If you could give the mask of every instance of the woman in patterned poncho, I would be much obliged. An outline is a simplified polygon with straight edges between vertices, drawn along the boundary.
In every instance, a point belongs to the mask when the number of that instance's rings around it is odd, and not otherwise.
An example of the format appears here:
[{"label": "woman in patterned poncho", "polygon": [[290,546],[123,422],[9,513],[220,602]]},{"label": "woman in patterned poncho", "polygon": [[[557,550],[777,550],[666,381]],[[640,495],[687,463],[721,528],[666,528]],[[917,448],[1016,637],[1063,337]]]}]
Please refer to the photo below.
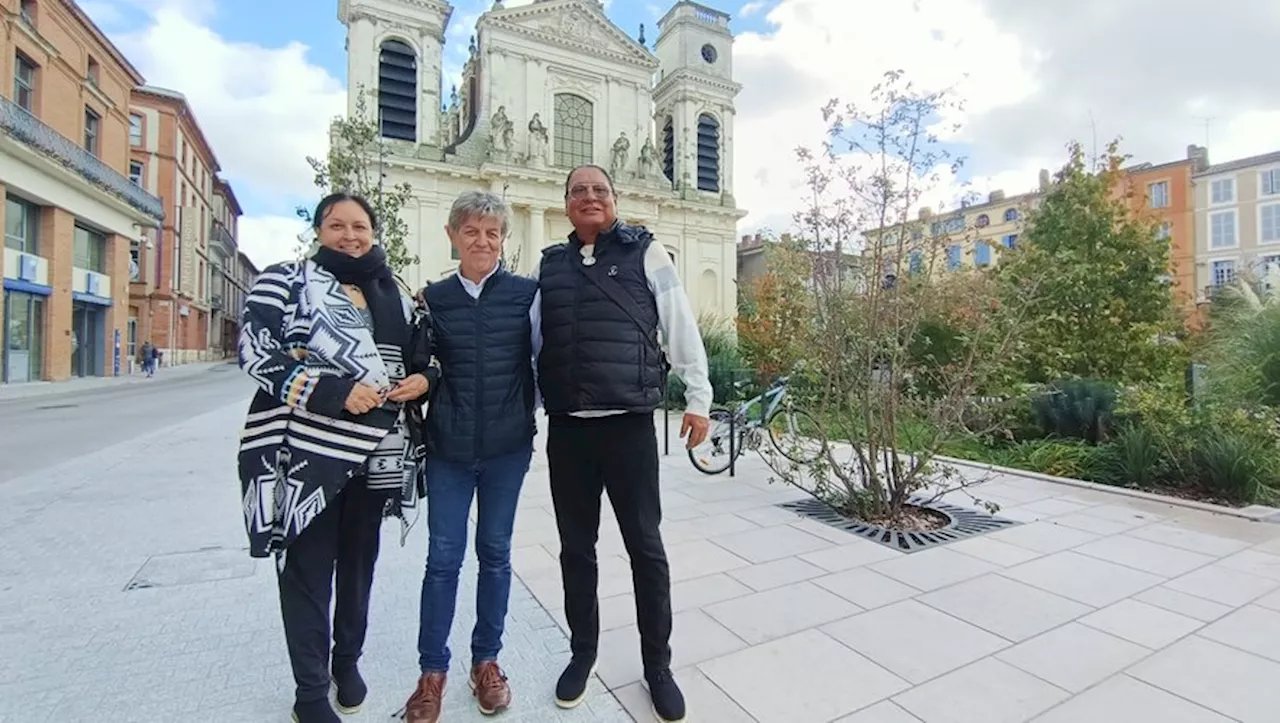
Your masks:
[{"label": "woman in patterned poncho", "polygon": [[[374,567],[379,549],[379,527],[384,515],[397,514],[408,526],[407,510],[416,510],[420,403],[428,391],[429,339],[415,329],[430,329],[400,290],[382,248],[373,243],[377,221],[364,198],[336,193],[321,201],[312,217],[320,248],[309,260],[272,265],[263,271],[248,294],[239,343],[240,366],[259,384],[240,440],[239,465],[245,518],[252,557],[275,556],[283,621],[296,687],[293,719],[299,723],[334,723],[339,720],[328,699],[331,677],[337,688],[337,704],[345,713],[362,705],[368,690],[356,667],[365,637]],[[331,596],[333,604],[331,666],[329,661]]]}]

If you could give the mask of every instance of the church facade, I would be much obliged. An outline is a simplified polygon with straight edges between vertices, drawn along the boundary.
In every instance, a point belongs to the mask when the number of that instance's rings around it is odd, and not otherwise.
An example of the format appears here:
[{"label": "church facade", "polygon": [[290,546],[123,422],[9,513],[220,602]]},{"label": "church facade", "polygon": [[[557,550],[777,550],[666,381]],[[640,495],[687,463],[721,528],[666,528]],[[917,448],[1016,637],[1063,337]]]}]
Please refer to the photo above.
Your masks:
[{"label": "church facade", "polygon": [[728,15],[688,0],[678,1],[659,23],[652,49],[615,26],[605,15],[600,0],[542,0],[509,9],[499,0],[478,19],[460,86],[442,96],[442,51],[453,8],[443,0],[339,0],[339,19],[347,26],[349,113],[354,115],[360,92],[378,116],[385,147],[382,163],[386,184],[409,183],[415,196],[402,214],[410,231],[409,250],[421,260],[405,277],[413,286],[451,274],[457,263],[443,229],[453,200],[463,191],[483,187],[505,197],[515,211],[507,251],[520,272],[531,273],[546,246],[565,240],[571,228],[564,212],[564,181],[569,168],[589,162],[611,170],[619,196],[619,218],[648,227],[672,255],[696,312],[732,318],[736,311],[736,224],[746,213],[736,207],[732,187],[734,99],[741,87],[732,78],[732,39]]}]

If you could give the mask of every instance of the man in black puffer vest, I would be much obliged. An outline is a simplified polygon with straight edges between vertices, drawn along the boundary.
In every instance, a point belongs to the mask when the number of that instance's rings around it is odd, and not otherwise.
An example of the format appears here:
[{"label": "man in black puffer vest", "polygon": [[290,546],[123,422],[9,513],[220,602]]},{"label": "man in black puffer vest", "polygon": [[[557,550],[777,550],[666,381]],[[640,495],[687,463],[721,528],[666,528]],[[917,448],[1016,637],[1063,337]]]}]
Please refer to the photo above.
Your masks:
[{"label": "man in black puffer vest", "polygon": [[461,194],[452,207],[446,231],[461,260],[457,275],[428,286],[423,293],[435,326],[434,353],[440,364],[440,380],[432,385],[426,419],[426,479],[429,538],[428,558],[421,598],[419,648],[421,678],[405,709],[406,723],[437,723],[451,654],[447,644],[455,609],[459,574],[466,550],[468,518],[473,496],[478,500],[475,545],[479,566],[476,607],[477,620],[471,639],[471,685],[481,713],[492,714],[509,707],[512,694],[498,662],[511,582],[510,550],[518,497],[531,460],[536,396],[533,357],[536,281],[512,274],[502,266],[501,251],[510,226],[510,209],[502,199],[490,193],[478,191]]},{"label": "man in black puffer vest", "polygon": [[556,703],[566,709],[580,704],[596,661],[599,632],[596,553],[602,491],[607,492],[631,561],[644,672],[654,709],[661,721],[683,721],[686,703],[670,671],[671,600],[669,567],[659,529],[661,520],[658,451],[653,412],[660,405],[667,365],[686,382],[686,407],[681,434],[692,448],[705,439],[712,396],[705,352],[695,318],[670,256],[645,228],[621,223],[616,216],[616,196],[610,175],[598,166],[581,166],[569,174],[565,188],[565,211],[575,229],[567,242],[545,249],[539,271],[540,339],[535,339],[540,387],[549,421],[547,448],[552,496],[559,530],[566,619],[570,628],[572,659],[558,681]]}]

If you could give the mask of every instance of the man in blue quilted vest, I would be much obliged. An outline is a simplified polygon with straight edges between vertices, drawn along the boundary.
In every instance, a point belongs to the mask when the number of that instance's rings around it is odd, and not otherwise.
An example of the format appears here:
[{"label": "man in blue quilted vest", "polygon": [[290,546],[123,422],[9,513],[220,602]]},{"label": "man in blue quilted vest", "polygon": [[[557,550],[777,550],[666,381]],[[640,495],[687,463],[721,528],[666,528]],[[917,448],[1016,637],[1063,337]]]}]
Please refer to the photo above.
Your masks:
[{"label": "man in blue quilted vest", "polygon": [[489,716],[510,706],[512,693],[498,661],[511,582],[510,550],[518,497],[531,460],[536,396],[533,357],[536,281],[512,274],[502,263],[502,247],[510,229],[510,208],[501,198],[485,191],[471,191],[455,199],[445,230],[460,260],[456,275],[428,286],[423,293],[435,327],[434,354],[440,365],[440,379],[432,385],[426,421],[426,485],[429,549],[420,607],[419,658],[421,677],[405,708],[406,723],[437,723],[451,657],[447,642],[454,616],[460,570],[467,547],[468,516],[474,496],[477,505],[475,547],[478,560],[477,621],[471,637],[471,671],[469,683],[481,712]]}]

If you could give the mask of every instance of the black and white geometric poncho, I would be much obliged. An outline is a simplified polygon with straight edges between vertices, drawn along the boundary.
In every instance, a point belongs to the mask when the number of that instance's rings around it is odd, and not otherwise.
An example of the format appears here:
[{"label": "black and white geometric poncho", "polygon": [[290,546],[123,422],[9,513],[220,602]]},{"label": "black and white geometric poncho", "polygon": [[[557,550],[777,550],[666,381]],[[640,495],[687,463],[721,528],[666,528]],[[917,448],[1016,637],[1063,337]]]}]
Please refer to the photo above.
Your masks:
[{"label": "black and white geometric poncho", "polygon": [[[350,300],[332,274],[309,260],[270,265],[257,278],[247,297],[239,340],[239,365],[259,386],[242,431],[238,459],[245,522],[253,558],[275,554],[282,565],[285,549],[336,496],[353,476],[366,475],[369,489],[388,492],[387,514],[402,518],[402,540],[417,515],[419,452],[410,442],[403,406],[390,403],[357,418],[343,409],[351,379],[386,390],[407,376],[403,350],[393,345],[376,344],[367,318]],[[405,297],[403,310],[409,323],[416,321],[414,305]]]}]

